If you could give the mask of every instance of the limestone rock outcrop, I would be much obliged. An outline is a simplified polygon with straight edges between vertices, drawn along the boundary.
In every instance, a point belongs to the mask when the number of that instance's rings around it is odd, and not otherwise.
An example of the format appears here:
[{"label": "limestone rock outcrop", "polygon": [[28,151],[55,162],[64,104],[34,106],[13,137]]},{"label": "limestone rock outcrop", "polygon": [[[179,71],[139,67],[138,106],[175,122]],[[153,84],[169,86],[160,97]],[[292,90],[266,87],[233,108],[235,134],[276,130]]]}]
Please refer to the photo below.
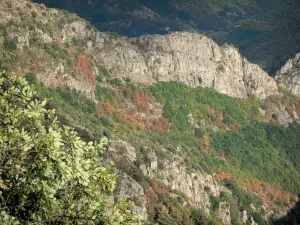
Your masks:
[{"label": "limestone rock outcrop", "polygon": [[[136,38],[122,37],[98,31],[94,29],[85,21],[71,14],[65,14],[58,10],[47,8],[43,5],[29,3],[24,0],[18,1],[14,0],[0,3],[1,15],[0,23],[5,24],[7,37],[0,36],[0,41],[6,39],[15,40],[19,50],[27,54],[27,49],[45,44],[54,44],[47,49],[53,50],[53,45],[58,52],[49,52],[56,57],[46,59],[48,62],[36,60],[31,63],[31,67],[35,67],[37,77],[58,83],[84,92],[88,97],[94,97],[89,93],[95,89],[77,85],[81,82],[85,82],[86,76],[93,73],[80,74],[76,67],[78,58],[74,52],[81,52],[87,54],[86,58],[90,59],[89,65],[96,71],[105,69],[112,78],[130,78],[135,82],[152,84],[161,81],[178,81],[194,87],[199,86],[213,88],[221,93],[234,97],[243,98],[254,95],[260,99],[264,99],[268,96],[277,94],[277,86],[275,80],[262,70],[258,65],[252,64],[242,57],[236,48],[229,45],[219,46],[213,41],[207,37],[198,33],[178,32],[166,35],[147,35]],[[34,26],[28,26],[32,21],[33,14],[35,22]],[[51,84],[47,81],[47,86],[59,86],[56,84]],[[56,68],[62,68],[61,63],[65,69],[56,71]],[[66,53],[67,57],[58,58]],[[68,52],[62,53],[67,48]],[[97,76],[96,72],[92,74]]]},{"label": "limestone rock outcrop", "polygon": [[299,53],[292,59],[288,60],[284,66],[278,71],[275,78],[279,84],[280,85],[289,90],[294,94],[298,96],[300,96],[300,53]]},{"label": "limestone rock outcrop", "polygon": [[144,191],[143,187],[129,176],[125,173],[122,173],[118,176],[117,180],[118,184],[117,185],[116,196],[118,200],[118,202],[122,200],[126,199],[127,201],[131,206],[131,212],[136,215],[138,215],[139,219],[142,221],[146,221],[148,217],[147,210],[147,202]]},{"label": "limestone rock outcrop", "polygon": [[253,95],[261,99],[263,99],[270,95],[277,94],[277,88],[275,80],[272,78],[257,65],[249,63],[246,59],[242,57],[237,49],[229,45],[219,46],[209,38],[200,34],[184,32],[178,32],[168,35],[148,35],[135,39],[121,38],[109,39],[109,37],[101,33],[98,34],[91,52],[94,56],[96,61],[109,70],[112,76],[117,77],[130,77],[134,82],[145,83],[152,83],[162,81],[179,81],[194,87],[200,86],[213,88],[222,93],[233,97],[244,98]]},{"label": "limestone rock outcrop", "polygon": [[144,164],[140,165],[140,169],[143,171],[144,175],[149,177],[153,179],[158,179],[167,186],[174,190],[178,190],[184,193],[193,200],[196,204],[198,204],[208,215],[211,204],[210,200],[210,196],[219,197],[221,192],[229,192],[229,190],[222,186],[216,181],[214,177],[205,173],[198,172],[194,172],[190,173],[187,170],[181,157],[174,156],[173,160],[169,159],[161,160],[160,170],[158,167],[158,160],[155,154],[149,149],[148,156],[148,164]]},{"label": "limestone rock outcrop", "polygon": [[230,208],[230,204],[226,202],[220,202],[219,205],[219,217],[222,218],[224,224],[228,224],[230,225],[231,223]]}]

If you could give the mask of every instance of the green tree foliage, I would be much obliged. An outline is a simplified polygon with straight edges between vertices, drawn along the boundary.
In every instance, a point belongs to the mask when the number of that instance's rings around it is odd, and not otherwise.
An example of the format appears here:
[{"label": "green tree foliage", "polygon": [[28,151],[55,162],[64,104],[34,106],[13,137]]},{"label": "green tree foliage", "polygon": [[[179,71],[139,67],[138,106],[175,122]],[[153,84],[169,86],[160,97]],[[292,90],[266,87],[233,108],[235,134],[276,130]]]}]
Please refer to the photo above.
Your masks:
[{"label": "green tree foliage", "polygon": [[149,220],[151,224],[170,225],[170,224],[179,225],[210,225],[223,224],[219,219],[214,216],[209,217],[203,210],[197,207],[192,206],[189,204],[183,205],[183,202],[187,202],[185,201],[183,196],[179,196],[176,198],[172,198],[165,196],[159,196],[159,202],[149,205]]},{"label": "green tree foliage", "polygon": [[[108,121],[102,120],[99,116],[95,110],[95,102],[87,98],[77,91],[73,90],[61,89],[49,88],[45,87],[42,83],[38,83],[35,79],[34,75],[28,73],[27,77],[28,82],[33,83],[39,95],[43,98],[50,99],[48,104],[53,108],[57,109],[56,113],[62,123],[66,124],[70,124],[75,127],[75,129],[84,140],[90,140],[90,138],[98,140],[103,135],[103,131],[106,130],[103,126],[109,127],[113,125]],[[87,128],[90,137],[86,139],[82,133],[77,129],[81,127]]]},{"label": "green tree foliage", "polygon": [[299,150],[300,148],[300,140],[299,138],[300,128],[299,124],[295,123],[293,123],[286,127],[280,126],[281,125],[268,124],[264,124],[264,129],[266,130],[268,139],[272,144],[275,148],[277,148],[281,149],[281,153],[282,157],[288,157],[288,158],[292,163],[295,168],[300,172],[300,164],[299,166],[300,158]]},{"label": "green tree foliage", "polygon": [[219,93],[212,89],[197,87],[199,88],[192,88],[182,83],[174,82],[167,82],[163,83],[159,83],[155,84],[149,88],[150,92],[156,99],[158,101],[164,104],[164,117],[165,117],[171,120],[175,129],[182,130],[187,128],[187,117],[190,112],[198,119],[203,119],[208,121],[215,122],[217,116],[212,112],[220,112],[223,116],[223,122],[228,125],[236,123],[243,125],[259,120],[259,114],[257,100],[253,99],[249,100],[243,100],[230,97]]},{"label": "green tree foliage", "polygon": [[5,39],[3,43],[4,48],[9,51],[12,51],[17,49],[17,44],[15,40],[9,40]]},{"label": "green tree foliage", "polygon": [[3,73],[0,77],[0,167],[0,224],[137,224],[136,218],[128,213],[128,205],[124,202],[114,206],[108,203],[108,199],[114,189],[115,181],[115,175],[112,165],[106,166],[100,160],[107,142],[104,138],[100,143],[84,143],[71,128],[66,126],[61,127],[55,116],[54,110],[49,110],[45,108],[46,101],[41,102],[37,97],[35,92],[28,84],[26,80],[14,75]]},{"label": "green tree foliage", "polygon": [[44,47],[45,52],[49,54],[49,55],[58,60],[63,60],[67,59],[68,55],[68,52],[64,49],[60,47],[56,44],[54,43],[50,43],[52,44],[45,44]]},{"label": "green tree foliage", "polygon": [[166,103],[163,108],[163,117],[170,119],[172,118],[173,111],[172,106],[169,101],[167,102]]},{"label": "green tree foliage", "polygon": [[[281,126],[259,124],[254,126],[247,126],[238,131],[231,131],[224,133],[217,133],[213,135],[212,146],[219,151],[224,153],[234,167],[239,170],[245,173],[254,175],[258,179],[267,181],[271,183],[281,185],[286,190],[297,195],[300,187],[300,182],[299,169],[297,172],[296,162],[295,160],[299,158],[299,140],[294,132],[300,129],[299,125],[294,124],[285,128]],[[275,149],[279,147],[281,148],[277,154]],[[287,137],[287,133],[291,135],[291,137]],[[285,137],[288,140],[284,141]]]}]

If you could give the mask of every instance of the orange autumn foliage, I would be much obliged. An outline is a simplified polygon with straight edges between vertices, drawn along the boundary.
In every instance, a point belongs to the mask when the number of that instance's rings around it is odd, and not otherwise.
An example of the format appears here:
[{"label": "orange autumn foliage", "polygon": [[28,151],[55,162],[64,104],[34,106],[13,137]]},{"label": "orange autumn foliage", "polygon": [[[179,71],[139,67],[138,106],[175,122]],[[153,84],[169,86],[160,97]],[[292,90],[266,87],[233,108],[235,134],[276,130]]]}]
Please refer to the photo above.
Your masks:
[{"label": "orange autumn foliage", "polygon": [[91,68],[90,58],[85,54],[80,54],[78,58],[77,65],[78,70],[80,71],[83,76],[83,78],[89,82],[91,84],[89,85],[95,86],[96,82],[96,78],[94,73],[92,69]]},{"label": "orange autumn foliage", "polygon": [[236,129],[235,130],[240,128],[240,125],[236,122],[234,122],[231,126],[232,129]]},{"label": "orange autumn foliage", "polygon": [[219,155],[218,158],[223,161],[226,162],[227,162],[227,160],[225,156],[223,155]]},{"label": "orange autumn foliage", "polygon": [[216,119],[218,122],[222,122],[223,121],[223,117],[222,113],[218,113],[217,112]]},{"label": "orange autumn foliage", "polygon": [[39,71],[38,65],[36,64],[34,64],[33,67],[34,74],[37,75]]},{"label": "orange autumn foliage", "polygon": [[63,45],[63,41],[60,39],[56,39],[55,42],[57,45],[61,47]]},{"label": "orange autumn foliage", "polygon": [[140,110],[147,113],[148,111],[149,113],[149,97],[147,93],[143,92],[142,93],[136,92],[133,97],[133,101],[136,106],[137,106],[138,110]]},{"label": "orange autumn foliage", "polygon": [[299,116],[300,114],[300,106],[296,106],[296,111]]},{"label": "orange autumn foliage", "polygon": [[111,104],[109,100],[106,100],[103,104],[104,108],[106,108],[111,112],[115,112],[113,113],[117,112],[117,109]]},{"label": "orange autumn foliage", "polygon": [[161,195],[165,195],[169,193],[170,193],[171,189],[170,187],[164,186],[159,186],[154,180],[152,183],[152,187],[157,194]]},{"label": "orange autumn foliage", "polygon": [[110,115],[115,117],[120,123],[122,123],[135,127],[140,130],[151,130],[160,133],[166,132],[169,128],[169,123],[168,119],[162,117],[158,118],[157,118],[149,113],[147,114],[141,113],[123,108],[125,109],[119,109],[114,106],[109,100],[106,100],[101,103],[99,103],[96,107],[97,112],[102,116],[105,117]]},{"label": "orange autumn foliage", "polygon": [[[287,202],[289,204],[292,196],[291,195],[273,187],[267,182],[255,180],[250,180],[246,179],[236,178],[235,180],[243,187],[247,190],[256,193],[257,196],[266,204],[273,206],[275,205],[277,200],[283,200]],[[232,179],[233,177],[230,173],[222,172],[221,173],[214,175],[218,178],[222,180],[228,179]],[[293,196],[296,200],[298,198],[294,196]],[[292,206],[291,203],[290,206]]]},{"label": "orange autumn foliage", "polygon": [[215,176],[220,179],[223,180],[227,179],[231,179],[232,177],[232,175],[230,173],[222,172],[215,175]]},{"label": "orange autumn foliage", "polygon": [[277,199],[278,200],[283,200],[289,203],[291,199],[291,195],[273,187],[267,182],[261,181],[257,181],[242,179],[237,179],[238,182],[244,187],[248,190],[252,191],[258,194],[263,201],[267,204],[271,205],[275,205]]},{"label": "orange autumn foliage", "polygon": [[157,202],[158,198],[154,191],[150,188],[146,190],[145,193],[146,199],[148,203],[153,203]]}]

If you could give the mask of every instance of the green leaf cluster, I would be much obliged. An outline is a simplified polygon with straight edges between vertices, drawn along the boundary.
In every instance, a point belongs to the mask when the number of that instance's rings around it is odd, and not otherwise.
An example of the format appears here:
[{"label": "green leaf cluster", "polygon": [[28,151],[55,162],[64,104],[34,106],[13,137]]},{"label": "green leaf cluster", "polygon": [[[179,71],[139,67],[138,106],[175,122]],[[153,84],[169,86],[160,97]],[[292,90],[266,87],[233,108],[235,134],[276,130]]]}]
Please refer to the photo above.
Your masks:
[{"label": "green leaf cluster", "polygon": [[41,101],[25,79],[4,72],[0,76],[0,197],[0,224],[138,224],[137,219],[128,213],[128,205],[124,202],[118,205],[107,204],[116,182],[116,176],[112,165],[106,165],[102,157],[107,141],[104,137],[99,143],[90,142],[86,143],[81,140],[73,129],[67,126],[61,126],[55,115],[55,111],[44,108],[47,100]]}]

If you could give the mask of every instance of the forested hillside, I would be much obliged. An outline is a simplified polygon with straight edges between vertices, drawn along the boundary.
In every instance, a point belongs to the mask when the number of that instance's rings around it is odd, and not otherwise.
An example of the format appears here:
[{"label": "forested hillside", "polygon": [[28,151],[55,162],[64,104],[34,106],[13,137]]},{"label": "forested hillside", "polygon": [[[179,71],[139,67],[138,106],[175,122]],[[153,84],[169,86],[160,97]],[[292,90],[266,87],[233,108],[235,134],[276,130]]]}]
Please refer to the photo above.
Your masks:
[{"label": "forested hillside", "polygon": [[[1,155],[0,204],[3,211],[0,216],[4,224],[30,223],[39,224],[49,221],[53,224],[86,224],[87,219],[91,224],[137,224],[137,215],[142,224],[210,225],[215,224],[266,224],[279,223],[288,210],[299,208],[300,173],[299,158],[300,140],[299,136],[300,98],[280,86],[257,66],[250,64],[240,56],[236,49],[228,45],[219,47],[208,38],[188,33],[165,36],[147,36],[144,40],[124,37],[97,31],[90,23],[73,14],[23,0],[0,1],[0,66],[2,71],[0,79],[0,131]],[[170,78],[179,76],[170,72],[164,81],[138,82],[140,76],[129,74],[146,68],[135,63],[122,67],[128,58],[147,64],[149,70],[159,68],[163,61],[181,54],[179,50],[188,44],[182,42],[182,36],[192,41],[195,36],[204,42],[196,48],[196,57],[177,60],[182,68],[184,63],[199,59],[204,54],[215,54],[218,48],[220,60],[208,59],[190,67],[205,69],[211,65],[219,76],[238,70],[235,82],[244,84],[249,92],[238,98],[218,93],[231,84],[225,83],[218,90],[213,80],[210,89],[193,84],[194,74],[188,74],[183,83]],[[176,40],[171,49],[165,47],[165,42],[170,40],[170,36]],[[241,64],[247,73],[240,76],[239,69],[231,68]],[[199,84],[210,81],[195,77]],[[150,65],[144,62],[147,57],[154,62]],[[126,75],[120,68],[129,68]],[[103,141],[108,139],[105,152]],[[116,64],[109,64],[114,59]]]},{"label": "forested hillside", "polygon": [[[158,158],[158,166],[164,168],[164,160],[174,160],[172,155],[180,154],[190,171],[203,171],[210,174],[214,173],[233,194],[221,200],[213,200],[212,211],[217,210],[219,202],[225,200],[237,202],[237,211],[231,213],[238,215],[238,211],[243,209],[251,212],[250,204],[267,204],[271,209],[275,206],[284,209],[293,205],[297,200],[300,184],[299,152],[298,151],[300,144],[298,136],[300,127],[296,122],[287,126],[277,124],[277,114],[272,114],[270,120],[263,117],[259,110],[260,106],[266,110],[271,101],[284,101],[288,99],[269,99],[264,104],[255,99],[246,100],[239,100],[219,94],[213,90],[200,88],[194,89],[179,83],[163,83],[148,87],[138,86],[128,81],[113,80],[108,83],[98,83],[97,88],[97,94],[98,104],[80,98],[80,93],[51,89],[46,90],[38,85],[38,91],[42,96],[53,99],[52,104],[58,108],[59,115],[67,119],[67,123],[80,125],[86,128],[79,133],[88,140],[103,134],[111,138],[117,137],[132,143],[136,149],[139,149],[138,158],[134,165],[117,157],[115,161],[117,166],[129,174],[147,189],[149,185],[156,191],[153,181],[149,182],[142,174],[139,166],[152,159],[148,157],[149,149],[153,149]],[[252,214],[260,224],[264,223],[263,219],[257,214]],[[159,215],[149,213],[150,221]],[[163,199],[158,189],[158,203]],[[168,203],[169,207],[180,207],[173,203]],[[179,217],[173,215],[179,225],[180,223]],[[254,195],[245,194],[245,189]],[[169,224],[169,219],[165,218],[165,224]],[[159,207],[151,203],[151,207]],[[178,145],[181,149],[178,153]],[[162,114],[157,114],[160,110]]]}]

